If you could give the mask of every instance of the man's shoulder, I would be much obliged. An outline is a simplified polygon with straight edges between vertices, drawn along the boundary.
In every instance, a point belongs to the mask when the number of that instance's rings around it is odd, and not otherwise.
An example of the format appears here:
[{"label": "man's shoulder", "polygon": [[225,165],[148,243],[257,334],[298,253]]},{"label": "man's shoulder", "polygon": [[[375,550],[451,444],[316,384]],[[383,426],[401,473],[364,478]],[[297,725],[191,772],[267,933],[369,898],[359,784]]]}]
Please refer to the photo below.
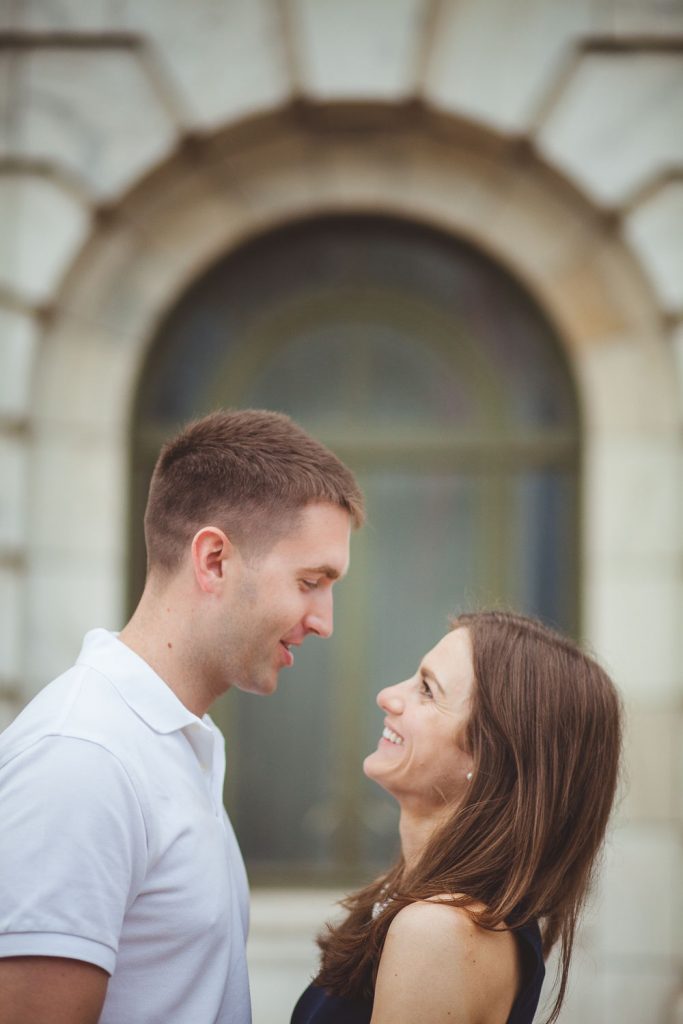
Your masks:
[{"label": "man's shoulder", "polygon": [[139,807],[146,821],[150,805],[148,777],[140,752],[150,745],[136,734],[136,719],[106,677],[89,666],[76,664],[44,687],[0,736],[0,791],[6,806],[20,805],[27,795],[37,792],[58,794],[77,793],[80,807],[96,808],[103,792],[120,794],[119,806]]},{"label": "man's shoulder", "polygon": [[116,692],[105,676],[91,667],[77,663],[49,683],[38,692],[0,736],[0,765],[46,737],[67,737],[92,741],[106,747],[114,742],[123,720],[129,717]]}]

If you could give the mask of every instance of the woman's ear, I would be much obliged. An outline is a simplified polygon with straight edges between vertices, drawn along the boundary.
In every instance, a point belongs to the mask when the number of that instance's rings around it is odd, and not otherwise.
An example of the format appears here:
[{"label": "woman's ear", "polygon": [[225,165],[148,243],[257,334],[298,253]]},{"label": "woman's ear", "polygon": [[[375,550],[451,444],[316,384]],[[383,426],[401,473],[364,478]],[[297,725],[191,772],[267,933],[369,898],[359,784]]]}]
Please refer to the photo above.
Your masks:
[{"label": "woman's ear", "polygon": [[225,580],[225,562],[229,559],[234,557],[237,549],[224,532],[220,528],[209,526],[201,529],[196,533],[192,541],[191,548],[192,565],[196,581],[201,590],[207,593],[216,593],[223,588]]}]

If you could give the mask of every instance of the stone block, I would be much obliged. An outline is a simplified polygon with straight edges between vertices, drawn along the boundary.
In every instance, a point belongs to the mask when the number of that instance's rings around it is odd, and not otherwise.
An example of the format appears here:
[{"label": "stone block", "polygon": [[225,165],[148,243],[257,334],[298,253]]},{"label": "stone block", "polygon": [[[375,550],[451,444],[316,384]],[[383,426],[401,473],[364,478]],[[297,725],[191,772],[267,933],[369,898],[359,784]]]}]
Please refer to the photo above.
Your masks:
[{"label": "stone block", "polygon": [[43,0],[8,0],[0,10],[0,28],[10,30],[39,31],[60,31],[75,33],[114,30],[121,28],[121,4],[113,3],[109,0],[90,0],[86,5],[80,0],[61,0],[47,3]]},{"label": "stone block", "polygon": [[683,323],[679,323],[672,333],[671,341],[675,364],[675,377],[677,384],[678,402],[680,411],[683,415]]},{"label": "stone block", "polygon": [[[595,953],[584,941],[584,929],[579,925],[572,957],[568,986],[560,1017],[561,1024],[605,1024],[608,1019],[604,1012],[604,994],[601,988],[601,971],[602,965]],[[537,1020],[542,1021],[546,1020],[553,1002],[553,988],[556,980],[559,958],[557,945],[551,953],[546,963],[546,975],[539,1004]]]},{"label": "stone block", "polygon": [[619,817],[631,821],[649,821],[674,822],[679,814],[679,793],[681,773],[681,740],[683,736],[683,717],[675,704],[667,709],[648,710],[641,707],[628,707],[625,740],[625,761],[626,775],[623,800],[619,808]]},{"label": "stone block", "polygon": [[40,431],[33,445],[30,521],[33,553],[48,555],[55,551],[91,558],[96,562],[105,552],[108,557],[124,558],[126,540],[127,488],[127,463],[116,434],[109,438],[74,430],[64,431],[57,427],[47,432]]},{"label": "stone block", "polygon": [[[547,264],[545,271],[532,256],[532,280],[537,280],[550,305],[561,330],[565,331],[577,356],[598,346],[614,345],[614,340],[634,331],[636,337],[627,339],[631,345],[640,345],[659,328],[652,314],[652,304],[642,287],[642,279],[634,280],[635,274],[624,272],[623,251],[617,252],[608,243],[596,241],[594,234],[589,233],[582,239],[575,231],[571,250],[564,250],[569,259]],[[513,265],[530,261],[525,253],[521,258],[514,254]]]},{"label": "stone block", "polygon": [[640,958],[631,963],[607,966],[600,980],[600,986],[603,992],[605,1010],[604,1021],[617,1021],[621,1024],[643,1024],[648,1021],[657,1024],[675,1024],[676,1018],[671,1015],[679,988],[680,975],[676,966],[666,963],[659,964]]},{"label": "stone block", "polygon": [[584,252],[593,240],[592,227],[573,202],[524,168],[510,179],[503,191],[495,213],[486,223],[487,234],[506,255],[506,261],[510,267],[519,267],[528,279],[545,280],[562,275],[584,261]]},{"label": "stone block", "polygon": [[71,338],[84,339],[91,331],[94,343],[123,346],[130,359],[130,345],[135,348],[155,330],[158,318],[194,278],[242,237],[254,217],[247,199],[231,193],[224,183],[222,192],[208,175],[201,173],[188,179],[181,173],[179,179],[131,210],[101,233],[94,244],[84,251],[72,279],[64,290],[59,304],[65,315],[58,323],[59,338],[71,345]]},{"label": "stone block", "polygon": [[282,1007],[292,1008],[301,993],[308,985],[318,963],[318,952],[314,938],[325,922],[340,914],[336,903],[343,894],[324,891],[281,890],[256,890],[252,892],[252,910],[248,955],[255,1021],[274,1021],[282,1017]]},{"label": "stone block", "polygon": [[112,335],[129,339],[147,338],[162,314],[193,281],[254,229],[254,213],[249,200],[243,193],[232,193],[226,184],[220,192],[214,183],[202,179],[182,183],[167,192],[163,200],[136,222],[132,233],[120,244],[118,254],[101,251],[92,267],[84,270],[93,283],[92,289],[79,282],[79,296],[69,300],[74,315],[94,320]]},{"label": "stone block", "polygon": [[594,440],[586,455],[586,475],[585,534],[588,559],[608,557],[619,559],[621,565],[644,566],[652,560],[674,560],[681,552],[680,522],[683,515],[683,478],[681,472],[682,446],[676,437],[626,435]]},{"label": "stone block", "polygon": [[123,339],[112,335],[97,325],[81,321],[65,314],[48,334],[35,373],[34,410],[33,417],[38,429],[51,431],[61,427],[73,427],[86,436],[107,436],[113,433],[120,437],[126,428],[137,366],[134,355]]},{"label": "stone block", "polygon": [[678,55],[670,53],[636,53],[585,55],[538,135],[537,142],[542,153],[602,205],[617,207],[640,186],[660,173],[683,163],[683,133],[679,130],[683,119],[683,67]]},{"label": "stone block", "polygon": [[68,170],[83,180],[98,199],[112,200],[153,165],[169,154],[177,138],[177,131],[138,54],[123,49],[77,50],[51,48],[31,51],[21,58],[19,97],[21,114],[9,154],[43,160]]},{"label": "stone block", "polygon": [[426,6],[422,0],[376,0],[371,4],[358,0],[346,0],[345,4],[333,0],[295,0],[292,9],[292,24],[301,88],[306,95],[323,100],[354,100],[371,99],[383,101],[400,99],[412,94],[415,88],[415,75]]},{"label": "stone block", "polygon": [[[677,918],[680,912],[681,882],[683,875],[683,860],[678,829],[675,825],[640,825],[628,824],[616,829],[608,842],[600,888],[600,910],[597,920],[596,942],[603,955],[609,957],[632,958],[631,968],[636,964],[647,973],[648,966],[674,967],[679,951],[677,945]],[[608,1015],[607,1020],[621,1020],[619,1016]]]},{"label": "stone block", "polygon": [[649,0],[610,0],[609,3],[596,5],[596,30],[608,32],[619,38],[626,38],[643,35],[666,38],[674,34],[683,32],[683,8],[677,0],[660,0],[656,2]]},{"label": "stone block", "polygon": [[33,368],[37,344],[38,329],[35,320],[26,314],[12,310],[0,308],[0,418],[11,420],[19,419],[28,416]]},{"label": "stone block", "polygon": [[0,478],[2,485],[0,492],[0,548],[13,552],[20,548],[25,540],[25,523],[27,472],[27,453],[25,441],[21,438],[9,435],[0,435]]},{"label": "stone block", "polygon": [[46,302],[52,297],[63,275],[84,239],[88,229],[89,216],[85,208],[53,183],[44,178],[14,174],[0,176],[0,221],[4,225],[0,238],[0,284],[18,293],[30,302]]},{"label": "stone block", "polygon": [[124,591],[125,567],[120,558],[103,556],[94,560],[91,554],[77,559],[71,554],[55,555],[30,562],[27,583],[27,634],[32,639],[26,651],[27,700],[48,682],[74,663],[79,653],[83,637],[89,629],[98,626],[119,630],[124,622]]},{"label": "stone block", "polygon": [[262,0],[205,0],[188,4],[185,0],[145,0],[145,3],[129,3],[126,14],[127,26],[144,34],[161,58],[162,66],[169,74],[183,100],[184,116],[191,127],[213,128],[253,113],[286,103],[291,91],[281,13],[278,5]]},{"label": "stone block", "polygon": [[598,438],[615,438],[619,443],[629,438],[645,438],[656,435],[665,439],[676,435],[679,419],[677,385],[675,368],[661,337],[652,337],[642,334],[595,338],[592,344],[586,344],[575,364],[583,398],[584,428],[592,442]]},{"label": "stone block", "polygon": [[0,566],[0,704],[4,687],[15,688],[21,674],[22,644],[23,639],[22,628],[23,596],[24,596],[23,581],[19,568]]},{"label": "stone block", "polygon": [[652,560],[641,568],[622,567],[619,558],[599,560],[595,557],[586,564],[585,615],[587,639],[626,697],[641,708],[669,708],[679,697],[681,685],[680,632],[680,582],[677,562],[672,559]]},{"label": "stone block", "polygon": [[667,354],[662,346],[661,313],[653,299],[652,289],[637,261],[630,256],[623,242],[592,225],[583,238],[583,243],[573,247],[573,260],[549,268],[539,283],[552,298],[558,317],[570,324],[569,335],[575,348],[579,350],[612,344],[622,336],[630,335],[628,342],[637,347],[660,346],[660,352],[650,351],[647,356],[662,365]]},{"label": "stone block", "polygon": [[660,189],[652,198],[640,205],[630,214],[625,223],[625,234],[634,248],[655,288],[664,309],[673,313],[683,314],[683,181],[675,181]]},{"label": "stone block", "polygon": [[505,133],[524,134],[531,128],[533,115],[546,90],[560,70],[567,49],[591,27],[592,7],[586,0],[570,3],[559,0],[522,0],[513,5],[503,0],[448,0],[442,6],[423,86],[426,97],[437,107],[491,126]]},{"label": "stone block", "polygon": [[17,81],[16,64],[9,60],[0,60],[0,151],[4,151],[9,148],[14,134],[16,118],[18,114],[17,91]]}]

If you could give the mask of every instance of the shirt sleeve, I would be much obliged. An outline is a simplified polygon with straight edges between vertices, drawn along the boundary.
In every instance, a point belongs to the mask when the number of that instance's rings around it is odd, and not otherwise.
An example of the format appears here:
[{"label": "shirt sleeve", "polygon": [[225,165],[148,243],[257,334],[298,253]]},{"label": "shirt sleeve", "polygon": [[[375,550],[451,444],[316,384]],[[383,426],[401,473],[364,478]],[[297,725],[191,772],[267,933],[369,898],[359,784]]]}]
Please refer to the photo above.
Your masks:
[{"label": "shirt sleeve", "polygon": [[87,739],[50,735],[8,761],[0,773],[0,957],[23,955],[59,956],[85,960],[113,973],[125,912],[141,886],[146,871],[147,848],[144,818],[134,787],[123,765],[110,751]]}]

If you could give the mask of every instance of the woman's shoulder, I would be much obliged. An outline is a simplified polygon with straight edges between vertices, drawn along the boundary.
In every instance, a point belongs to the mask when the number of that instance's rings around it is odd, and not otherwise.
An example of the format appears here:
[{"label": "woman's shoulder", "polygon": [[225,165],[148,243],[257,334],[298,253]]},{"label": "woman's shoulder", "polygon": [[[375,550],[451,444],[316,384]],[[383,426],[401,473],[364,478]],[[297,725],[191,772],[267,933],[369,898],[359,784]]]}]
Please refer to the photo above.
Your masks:
[{"label": "woman's shoulder", "polygon": [[[479,942],[483,936],[484,930],[477,925],[468,911],[452,902],[452,897],[444,896],[411,903],[400,910],[392,920],[388,933],[394,937],[410,939],[420,938],[434,944],[446,941],[461,943]],[[476,906],[471,908],[476,912]]]},{"label": "woman's shoulder", "polygon": [[373,1022],[423,1020],[452,1020],[456,1008],[463,1021],[487,1019],[487,1010],[499,1008],[498,1019],[504,1019],[514,1000],[519,982],[519,968],[516,941],[508,930],[492,931],[478,926],[471,913],[483,908],[475,904],[467,909],[452,904],[452,897],[444,896],[409,904],[396,914],[388,930],[378,974]]},{"label": "woman's shoulder", "polygon": [[485,909],[483,904],[474,901],[464,906],[457,902],[458,897],[451,894],[443,894],[426,900],[410,903],[399,911],[390,923],[389,934],[415,937],[422,936],[425,940],[434,942],[449,941],[459,946],[495,947],[499,951],[507,945],[512,952],[515,948],[515,940],[510,930],[504,927],[494,930],[480,926],[476,920],[476,915]]}]

